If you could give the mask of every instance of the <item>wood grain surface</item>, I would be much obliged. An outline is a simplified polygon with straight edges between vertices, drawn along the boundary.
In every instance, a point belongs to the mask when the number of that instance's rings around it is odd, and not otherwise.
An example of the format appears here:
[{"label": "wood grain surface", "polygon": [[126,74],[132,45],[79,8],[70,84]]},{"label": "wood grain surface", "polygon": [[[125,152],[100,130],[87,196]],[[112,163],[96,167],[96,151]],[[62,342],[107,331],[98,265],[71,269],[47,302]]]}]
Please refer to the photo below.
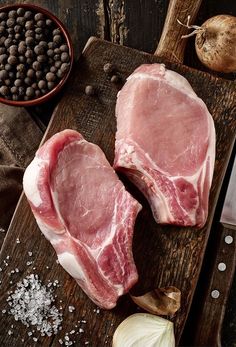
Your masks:
[{"label": "wood grain surface", "polygon": [[[138,295],[154,287],[173,285],[179,288],[182,293],[181,309],[172,319],[175,324],[176,341],[179,341],[190,306],[198,278],[218,195],[232,148],[236,130],[236,92],[234,84],[186,67],[167,63],[167,67],[177,71],[187,78],[195,91],[206,103],[214,119],[217,136],[217,146],[215,170],[210,197],[209,216],[204,229],[174,227],[157,225],[145,200],[137,190],[123,176],[122,179],[129,190],[145,206],[139,215],[135,226],[133,250],[140,278],[139,283],[132,289],[132,294]],[[50,245],[40,233],[24,195],[17,208],[0,255],[0,265],[3,269],[1,279],[4,290],[0,292],[0,308],[7,307],[7,291],[15,288],[16,282],[30,273],[37,273],[43,282],[58,279],[61,285],[56,291],[62,306],[64,315],[63,329],[60,334],[54,337],[40,337],[36,344],[27,334],[27,329],[8,315],[0,312],[0,346],[58,346],[58,339],[73,328],[77,321],[83,319],[87,321],[83,334],[76,335],[78,347],[89,341],[89,346],[96,347],[111,345],[112,335],[118,324],[126,317],[137,310],[128,295],[121,298],[116,308],[110,311],[101,310],[97,314],[96,307],[86,296],[71,277],[56,263],[55,253]],[[64,94],[54,113],[43,141],[51,137],[54,133],[67,128],[75,129],[81,132],[87,140],[99,144],[112,164],[114,155],[114,141],[116,126],[114,111],[117,93],[128,75],[140,64],[157,62],[161,60],[151,55],[96,39],[92,39],[75,67]],[[108,62],[114,63],[121,78],[121,84],[110,83],[110,78],[103,72],[103,65]],[[84,90],[86,85],[93,85],[96,91],[96,96],[86,96]],[[9,276],[9,271],[17,267],[20,269],[20,273]],[[77,309],[72,313],[68,313],[68,305],[74,305]],[[4,265],[7,255],[9,257],[7,270]],[[13,330],[13,335],[7,335],[8,330]],[[28,254],[29,250],[34,254],[29,258]],[[32,265],[26,265],[29,260],[33,261]],[[17,236],[21,242],[16,244]]]}]

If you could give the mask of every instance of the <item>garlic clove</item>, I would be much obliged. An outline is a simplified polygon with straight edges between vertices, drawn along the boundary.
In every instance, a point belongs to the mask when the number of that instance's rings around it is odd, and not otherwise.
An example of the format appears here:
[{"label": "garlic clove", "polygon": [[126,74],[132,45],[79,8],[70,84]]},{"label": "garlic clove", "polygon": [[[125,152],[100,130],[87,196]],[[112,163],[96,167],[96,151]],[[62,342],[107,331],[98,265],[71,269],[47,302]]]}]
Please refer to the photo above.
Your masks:
[{"label": "garlic clove", "polygon": [[150,313],[158,315],[173,315],[180,307],[181,297],[181,293],[179,289],[175,287],[171,286],[170,287],[158,288],[145,294],[142,296],[134,297],[136,296],[131,296],[132,299],[137,305]]},{"label": "garlic clove", "polygon": [[153,315],[146,313],[137,313],[130,316],[123,321],[117,328],[114,334],[112,347],[175,347],[174,327],[172,322],[163,318]]}]

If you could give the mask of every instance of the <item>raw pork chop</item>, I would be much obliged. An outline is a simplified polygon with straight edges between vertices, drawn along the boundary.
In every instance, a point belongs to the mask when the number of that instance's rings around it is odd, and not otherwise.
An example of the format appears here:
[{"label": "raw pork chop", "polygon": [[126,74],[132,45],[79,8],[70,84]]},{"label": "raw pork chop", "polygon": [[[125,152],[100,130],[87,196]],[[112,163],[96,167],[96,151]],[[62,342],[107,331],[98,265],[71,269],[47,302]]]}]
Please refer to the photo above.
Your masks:
[{"label": "raw pork chop", "polygon": [[101,307],[109,309],[115,306],[118,297],[127,292],[137,281],[138,277],[132,254],[132,240],[134,223],[141,206],[126,190],[105,157],[104,153],[98,146],[88,142],[77,132],[72,130],[65,130],[55,135],[38,150],[34,159],[25,171],[23,182],[24,190],[40,229],[56,250],[59,262],[70,275],[75,278],[79,285],[94,302]]},{"label": "raw pork chop", "polygon": [[118,95],[116,108],[117,126],[114,168],[123,171],[143,193],[149,201],[155,220],[160,223],[202,227],[206,220],[208,212],[208,198],[213,174],[215,155],[215,130],[213,120],[204,103],[195,93],[186,79],[175,72],[165,69],[165,65],[155,64],[143,65],[136,69],[129,77],[126,83]]}]

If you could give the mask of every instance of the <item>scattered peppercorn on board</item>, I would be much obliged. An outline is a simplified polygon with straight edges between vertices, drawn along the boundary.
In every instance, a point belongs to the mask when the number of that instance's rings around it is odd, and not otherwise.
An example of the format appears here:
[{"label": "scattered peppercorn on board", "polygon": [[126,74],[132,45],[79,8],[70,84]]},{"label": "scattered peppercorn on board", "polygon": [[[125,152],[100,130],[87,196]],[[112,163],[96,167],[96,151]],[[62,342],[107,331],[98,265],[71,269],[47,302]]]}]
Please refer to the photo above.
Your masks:
[{"label": "scattered peppercorn on board", "polygon": [[[0,254],[0,346],[50,346],[69,345],[98,347],[111,345],[113,333],[120,322],[131,314],[137,312],[137,308],[128,295],[123,296],[112,311],[100,310],[82,291],[71,277],[57,264],[54,250],[39,230],[24,195],[19,202]],[[187,78],[195,91],[205,102],[213,116],[215,123],[217,139],[215,171],[210,195],[209,214],[205,227],[199,230],[193,227],[160,226],[154,221],[150,209],[142,195],[123,176],[122,179],[128,189],[144,206],[137,219],[134,232],[133,251],[139,275],[139,282],[131,291],[133,295],[138,295],[156,287],[174,286],[180,289],[182,293],[181,308],[172,319],[175,325],[176,342],[179,341],[191,303],[198,278],[220,189],[235,138],[236,128],[236,90],[233,82],[223,80],[184,66],[167,63],[167,68],[173,69]],[[65,90],[64,95],[54,112],[43,142],[57,132],[67,128],[77,129],[89,141],[97,143],[102,149],[112,165],[114,155],[114,144],[116,127],[115,112],[116,95],[126,79],[136,67],[143,63],[152,63],[162,61],[158,57],[104,41],[92,38],[88,43],[74,70]],[[19,290],[14,294],[17,287],[26,292],[31,290],[32,281],[41,293],[46,285],[45,296],[58,311],[54,311],[55,324],[48,328],[42,327],[37,331],[37,325],[25,326],[11,315],[9,301],[14,307],[14,312],[20,309],[21,303],[17,309]],[[114,68],[112,73],[104,72],[104,66],[109,62]],[[34,307],[41,304],[33,296]],[[25,283],[17,284],[25,278]],[[47,293],[53,288],[51,295]],[[35,310],[30,313],[37,315]]]}]

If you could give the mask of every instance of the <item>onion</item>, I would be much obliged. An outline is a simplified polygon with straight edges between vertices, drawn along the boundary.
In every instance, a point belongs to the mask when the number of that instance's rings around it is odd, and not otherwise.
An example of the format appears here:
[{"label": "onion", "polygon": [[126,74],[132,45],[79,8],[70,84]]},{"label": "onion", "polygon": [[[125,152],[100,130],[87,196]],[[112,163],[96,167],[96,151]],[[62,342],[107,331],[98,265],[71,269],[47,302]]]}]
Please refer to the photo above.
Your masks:
[{"label": "onion", "polygon": [[200,30],[196,32],[195,47],[197,55],[201,62],[206,66],[211,69],[215,71],[228,73],[236,71],[236,17],[228,15],[219,15],[209,19],[202,25]]},{"label": "onion", "polygon": [[177,20],[179,24],[183,25],[189,29],[195,29],[191,34],[182,36],[182,38],[189,37],[196,34],[195,45],[196,52],[199,59],[205,66],[215,71],[227,73],[236,72],[236,17],[229,15],[218,15],[209,19],[200,26],[193,25],[189,25],[190,16],[188,16],[187,24],[184,24]]},{"label": "onion", "polygon": [[123,321],[117,328],[114,334],[112,347],[175,347],[174,326],[172,322],[157,316],[145,313],[137,313],[130,316]]}]

